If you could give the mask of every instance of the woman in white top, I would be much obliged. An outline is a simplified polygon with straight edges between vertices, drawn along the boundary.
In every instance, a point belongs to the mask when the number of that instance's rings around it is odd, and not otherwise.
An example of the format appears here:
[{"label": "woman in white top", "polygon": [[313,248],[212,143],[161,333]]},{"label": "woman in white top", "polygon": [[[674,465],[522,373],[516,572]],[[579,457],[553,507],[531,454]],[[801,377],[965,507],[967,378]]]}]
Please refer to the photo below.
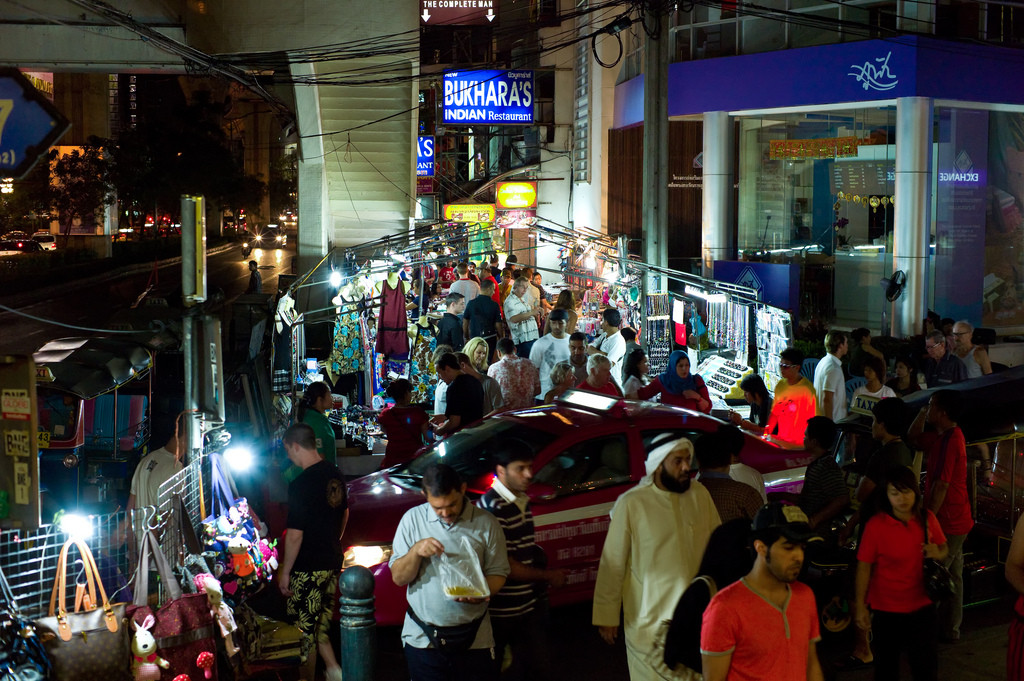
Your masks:
[{"label": "woman in white top", "polygon": [[637,391],[650,383],[650,379],[648,375],[649,367],[648,358],[642,349],[632,350],[625,360],[624,375],[626,379],[623,385],[623,391],[627,398],[633,399],[637,399]]},{"label": "woman in white top", "polygon": [[880,399],[896,397],[896,393],[882,382],[886,376],[884,361],[880,358],[868,355],[864,367],[864,376],[867,381],[866,385],[857,388],[852,395],[850,406],[855,405],[859,394]]}]

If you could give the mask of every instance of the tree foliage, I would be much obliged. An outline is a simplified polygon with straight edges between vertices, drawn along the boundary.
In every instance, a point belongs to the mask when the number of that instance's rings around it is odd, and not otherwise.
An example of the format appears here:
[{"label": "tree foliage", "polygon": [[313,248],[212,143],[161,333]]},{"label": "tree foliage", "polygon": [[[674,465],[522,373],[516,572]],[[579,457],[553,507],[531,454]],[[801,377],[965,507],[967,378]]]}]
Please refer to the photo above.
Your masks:
[{"label": "tree foliage", "polygon": [[65,236],[69,234],[73,223],[77,218],[84,226],[94,226],[97,219],[97,211],[113,202],[114,197],[109,175],[109,165],[99,147],[89,146],[61,155],[54,149],[49,152],[52,177],[52,203],[59,217],[61,231]]}]

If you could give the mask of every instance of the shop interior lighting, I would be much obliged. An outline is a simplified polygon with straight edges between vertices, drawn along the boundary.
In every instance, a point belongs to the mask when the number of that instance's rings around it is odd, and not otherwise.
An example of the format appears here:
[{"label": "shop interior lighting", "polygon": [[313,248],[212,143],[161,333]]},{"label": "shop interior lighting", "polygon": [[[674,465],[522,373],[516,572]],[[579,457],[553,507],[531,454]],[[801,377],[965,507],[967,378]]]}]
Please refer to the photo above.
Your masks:
[{"label": "shop interior lighting", "polygon": [[684,289],[686,295],[700,298],[705,300],[710,303],[722,303],[727,302],[727,294],[719,292],[715,293],[710,293],[694,286],[686,285]]},{"label": "shop interior lighting", "polygon": [[866,245],[860,245],[854,246],[854,250],[875,250],[879,251],[884,250],[885,246],[884,245],[868,244]]},{"label": "shop interior lighting", "polygon": [[341,273],[336,270],[332,270],[329,278],[329,282],[332,287],[337,288],[341,286],[342,281],[342,277]]}]

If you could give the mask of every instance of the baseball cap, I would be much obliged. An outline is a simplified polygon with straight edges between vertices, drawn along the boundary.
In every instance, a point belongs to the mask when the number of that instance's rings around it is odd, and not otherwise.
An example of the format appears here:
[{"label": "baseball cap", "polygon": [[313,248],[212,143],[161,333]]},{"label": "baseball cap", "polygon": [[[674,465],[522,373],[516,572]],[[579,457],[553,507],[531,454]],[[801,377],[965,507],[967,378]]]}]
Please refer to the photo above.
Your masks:
[{"label": "baseball cap", "polygon": [[568,321],[568,312],[561,308],[555,308],[550,312],[549,316],[549,320],[554,321]]},{"label": "baseball cap", "polygon": [[777,502],[772,502],[763,506],[754,517],[752,529],[755,534],[765,530],[777,530],[790,541],[804,543],[823,540],[811,528],[806,514],[796,505],[787,505]]}]

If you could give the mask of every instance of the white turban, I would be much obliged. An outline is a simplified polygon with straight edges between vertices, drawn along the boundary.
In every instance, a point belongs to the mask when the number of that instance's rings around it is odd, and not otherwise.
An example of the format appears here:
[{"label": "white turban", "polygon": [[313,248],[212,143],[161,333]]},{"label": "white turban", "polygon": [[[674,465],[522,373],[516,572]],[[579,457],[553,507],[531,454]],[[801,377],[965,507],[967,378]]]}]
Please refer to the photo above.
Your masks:
[{"label": "white turban", "polygon": [[[669,454],[678,449],[683,449],[688,450],[692,457],[694,450],[692,442],[687,438],[682,438],[673,439],[656,446],[648,455],[645,464],[646,476],[640,480],[640,485],[653,484],[653,475]],[[656,444],[660,439],[655,439]]]}]

